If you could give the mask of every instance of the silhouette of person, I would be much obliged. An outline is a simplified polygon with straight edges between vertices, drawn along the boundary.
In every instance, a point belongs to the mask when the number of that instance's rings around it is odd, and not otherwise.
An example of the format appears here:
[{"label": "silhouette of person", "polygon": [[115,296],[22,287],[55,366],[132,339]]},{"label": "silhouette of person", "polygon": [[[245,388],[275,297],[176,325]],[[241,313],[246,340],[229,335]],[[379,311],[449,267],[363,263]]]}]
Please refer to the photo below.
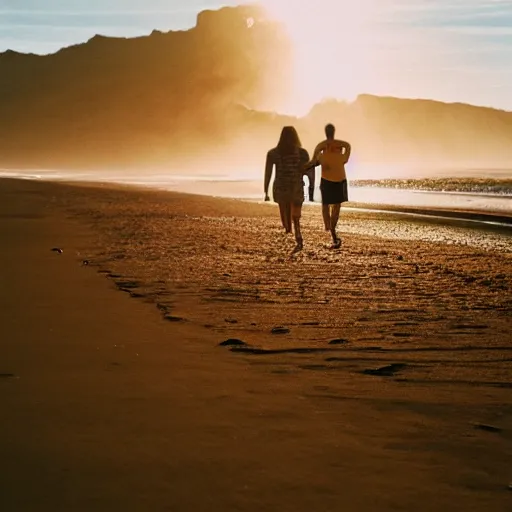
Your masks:
[{"label": "silhouette of person", "polygon": [[318,144],[315,149],[311,160],[306,165],[306,170],[321,165],[321,176],[320,187],[322,199],[322,214],[324,222],[325,230],[330,232],[332,237],[333,243],[332,248],[339,248],[341,245],[341,239],[337,236],[336,229],[339,218],[341,204],[348,201],[348,192],[345,165],[349,160],[351,152],[351,146],[348,142],[340,140],[334,138],[335,134],[335,128],[333,124],[326,124],[325,129],[326,139]]},{"label": "silhouette of person", "polygon": [[296,250],[302,249],[303,241],[300,226],[301,211],[304,200],[304,181],[305,165],[309,160],[309,154],[302,146],[296,130],[293,126],[285,126],[282,130],[277,146],[268,151],[266,159],[264,183],[265,202],[270,200],[268,192],[274,166],[275,166],[275,176],[272,190],[274,202],[278,203],[282,224],[287,234],[291,233],[293,224],[297,246]]}]

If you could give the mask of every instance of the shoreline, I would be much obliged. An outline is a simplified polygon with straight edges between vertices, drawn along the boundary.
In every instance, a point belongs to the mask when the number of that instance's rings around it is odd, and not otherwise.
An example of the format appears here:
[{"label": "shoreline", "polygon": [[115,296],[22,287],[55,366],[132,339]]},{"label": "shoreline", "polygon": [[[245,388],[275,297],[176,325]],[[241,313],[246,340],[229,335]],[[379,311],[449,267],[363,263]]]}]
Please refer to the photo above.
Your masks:
[{"label": "shoreline", "polygon": [[[505,212],[498,210],[480,211],[463,208],[430,207],[418,206],[394,205],[379,203],[362,203],[351,201],[346,205],[342,205],[342,211],[358,211],[365,213],[395,214],[421,217],[427,219],[431,218],[440,220],[445,219],[449,221],[479,223],[483,228],[494,225],[496,229],[503,228],[503,233],[508,234],[508,228],[512,226],[512,212]],[[219,199],[240,201],[267,206],[263,200],[254,198],[230,196],[220,196],[213,194],[201,194],[187,190],[171,189],[150,184],[126,183],[106,181],[85,181],[60,179],[56,180],[39,179],[35,180],[26,180],[44,183],[59,183],[64,185],[84,187],[100,188],[104,187],[114,189],[140,190],[160,192],[166,192]],[[304,201],[304,208],[320,207],[321,204],[318,199],[313,203]],[[20,178],[9,176],[0,179],[11,180],[24,180],[27,178]],[[276,205],[271,200],[270,205]]]},{"label": "shoreline", "polygon": [[[471,215],[476,219],[494,215],[498,218],[498,222],[507,223],[512,216],[512,196],[498,194],[490,196],[483,193],[471,192],[456,193],[412,188],[377,187],[373,186],[366,187],[354,186],[350,190],[351,203],[367,208],[399,211],[403,210],[440,213],[453,217],[453,212],[460,212],[463,217]],[[239,180],[222,176],[206,179],[200,176],[195,178],[165,173],[149,174],[140,173],[132,175],[112,174],[85,173],[74,178],[72,174],[61,173],[53,176],[43,174],[30,177],[26,176],[22,179],[33,179],[37,181],[47,181],[65,183],[91,183],[111,185],[121,184],[153,190],[158,190],[197,194],[198,192],[204,196],[241,199],[257,203],[262,199],[260,181],[252,179]],[[316,205],[321,200],[318,185],[315,189]],[[12,173],[10,177],[16,179],[16,173]]]},{"label": "shoreline", "polygon": [[[0,256],[0,351],[0,396],[5,414],[0,424],[0,449],[4,461],[0,483],[0,508],[7,511],[124,510],[281,510],[297,512],[316,510],[459,510],[479,512],[505,510],[510,500],[510,443],[512,439],[510,314],[512,310],[512,252],[500,252],[419,240],[389,239],[349,231],[361,225],[414,229],[414,223],[389,221],[379,215],[346,213],[343,251],[326,251],[318,211],[306,210],[303,225],[309,241],[302,255],[289,257],[293,242],[280,232],[276,205],[259,205],[238,201],[119,187],[0,180],[0,236],[4,250]],[[242,346],[218,346],[227,339],[240,339]],[[276,326],[284,326],[289,332],[271,333]],[[62,254],[50,250],[61,246]]]},{"label": "shoreline", "polygon": [[415,208],[374,204],[363,204],[361,205],[347,207],[349,208],[360,209],[364,211],[371,211],[377,213],[391,213],[404,214],[422,217],[428,217],[458,221],[469,221],[486,225],[486,224],[512,228],[512,214],[506,214],[497,211],[483,212],[479,212],[461,209],[456,209],[450,210],[443,208],[425,208],[419,207]]}]

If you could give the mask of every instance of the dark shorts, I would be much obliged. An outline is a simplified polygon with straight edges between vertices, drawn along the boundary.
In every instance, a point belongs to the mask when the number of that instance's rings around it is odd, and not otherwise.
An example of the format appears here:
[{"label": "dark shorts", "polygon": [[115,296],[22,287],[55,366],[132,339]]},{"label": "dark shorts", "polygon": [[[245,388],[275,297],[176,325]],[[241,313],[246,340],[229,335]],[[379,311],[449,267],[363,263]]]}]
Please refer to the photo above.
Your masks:
[{"label": "dark shorts", "polygon": [[320,187],[322,198],[322,204],[326,205],[329,204],[340,204],[348,201],[347,179],[340,182],[334,182],[326,180],[322,178],[321,180]]}]

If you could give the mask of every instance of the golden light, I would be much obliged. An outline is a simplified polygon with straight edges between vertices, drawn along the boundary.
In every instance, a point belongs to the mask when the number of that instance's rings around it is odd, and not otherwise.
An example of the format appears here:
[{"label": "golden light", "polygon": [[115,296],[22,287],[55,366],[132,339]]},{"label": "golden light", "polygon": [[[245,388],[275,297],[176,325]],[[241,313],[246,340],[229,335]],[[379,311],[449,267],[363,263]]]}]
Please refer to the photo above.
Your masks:
[{"label": "golden light", "polygon": [[375,36],[373,21],[376,15],[377,0],[318,0],[300,3],[296,0],[260,0],[269,16],[284,23],[295,48],[294,79],[295,88],[287,104],[282,106],[282,110],[292,114],[301,115],[307,112],[313,104],[327,97],[350,100],[362,92],[362,84],[367,83],[372,72],[372,46]]}]

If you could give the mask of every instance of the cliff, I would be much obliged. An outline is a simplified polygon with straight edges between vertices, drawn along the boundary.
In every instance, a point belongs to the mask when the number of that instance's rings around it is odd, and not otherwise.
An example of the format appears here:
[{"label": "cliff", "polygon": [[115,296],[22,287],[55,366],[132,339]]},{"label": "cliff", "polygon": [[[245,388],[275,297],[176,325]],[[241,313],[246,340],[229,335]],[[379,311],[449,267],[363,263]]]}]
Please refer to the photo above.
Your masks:
[{"label": "cliff", "polygon": [[85,43],[63,49],[54,54],[44,56],[26,55],[10,51],[0,54],[0,165],[59,166],[123,165],[150,158],[153,162],[166,161],[171,153],[175,156],[201,150],[196,139],[205,137],[213,143],[223,133],[223,114],[230,103],[239,102],[253,106],[266,105],[269,109],[278,102],[287,87],[288,46],[278,26],[264,18],[263,13],[253,7],[238,7],[200,13],[195,27],[187,31],[162,33],[155,31],[149,36],[130,39],[96,36]]}]

